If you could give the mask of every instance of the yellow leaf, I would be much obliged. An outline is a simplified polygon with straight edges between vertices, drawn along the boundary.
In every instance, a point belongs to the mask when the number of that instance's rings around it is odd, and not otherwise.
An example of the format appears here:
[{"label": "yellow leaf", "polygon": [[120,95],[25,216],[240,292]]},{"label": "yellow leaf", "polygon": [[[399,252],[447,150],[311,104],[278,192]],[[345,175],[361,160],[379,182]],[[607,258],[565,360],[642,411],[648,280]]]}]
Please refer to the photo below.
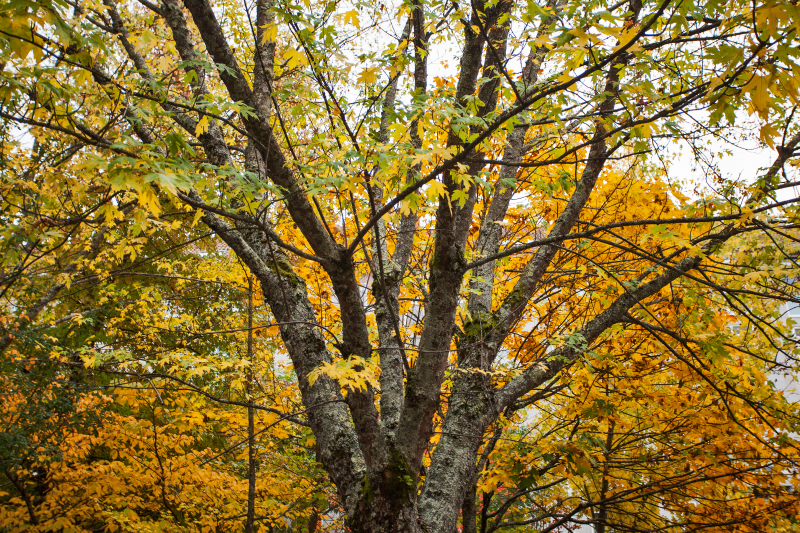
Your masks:
[{"label": "yellow leaf", "polygon": [[[613,49],[615,52],[621,49],[627,45],[637,36],[638,30],[637,26],[632,26],[620,34],[619,39],[619,44]],[[637,42],[627,49],[628,52],[633,52],[642,50],[640,44]]]},{"label": "yellow leaf", "polygon": [[360,24],[357,11],[353,10],[346,13],[344,17],[345,24],[351,24],[360,30]]},{"label": "yellow leaf", "polygon": [[372,67],[364,69],[357,79],[358,83],[365,83],[370,84],[376,82],[378,78],[378,67]]},{"label": "yellow leaf", "polygon": [[754,212],[752,207],[747,207],[742,210],[742,214],[739,218],[740,224],[745,224],[751,221],[754,217]]},{"label": "yellow leaf", "polygon": [[429,185],[427,190],[427,194],[428,198],[433,199],[440,196],[446,196],[447,191],[442,183],[436,181],[432,181]]},{"label": "yellow leaf", "polygon": [[548,49],[552,48],[551,39],[550,34],[543,33],[534,40],[534,44],[538,47],[546,46]]},{"label": "yellow leaf", "polygon": [[262,44],[266,44],[268,42],[274,42],[277,37],[278,29],[277,24],[271,24],[263,25]]},{"label": "yellow leaf", "polygon": [[300,64],[305,64],[306,60],[305,56],[297,50],[290,48],[284,54],[284,58],[286,61],[286,68],[290,69],[294,68]]},{"label": "yellow leaf", "polygon": [[404,64],[401,60],[397,60],[399,61],[395,61],[390,67],[389,70],[390,76],[394,77],[395,76],[402,71],[405,65]]},{"label": "yellow leaf", "polygon": [[203,116],[196,126],[195,133],[197,137],[203,134],[208,131],[209,127],[209,122],[207,116]]},{"label": "yellow leaf", "polygon": [[203,211],[199,209],[198,210],[197,209],[193,218],[192,225],[190,226],[194,227],[198,224],[197,223],[202,216],[203,215]]}]

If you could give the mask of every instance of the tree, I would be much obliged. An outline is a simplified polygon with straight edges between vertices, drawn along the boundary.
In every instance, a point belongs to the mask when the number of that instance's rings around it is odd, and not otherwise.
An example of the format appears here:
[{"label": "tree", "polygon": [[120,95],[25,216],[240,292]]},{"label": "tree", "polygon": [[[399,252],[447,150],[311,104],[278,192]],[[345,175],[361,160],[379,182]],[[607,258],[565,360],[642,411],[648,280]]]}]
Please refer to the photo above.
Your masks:
[{"label": "tree", "polygon": [[[325,515],[335,500],[314,457],[313,437],[306,424],[290,414],[302,409],[291,374],[273,359],[274,340],[256,328],[248,344],[247,312],[243,312],[242,269],[231,269],[225,254],[199,248],[183,256],[174,252],[167,262],[162,250],[141,246],[135,262],[110,270],[98,296],[85,287],[86,279],[76,279],[64,304],[48,308],[44,323],[21,334],[3,363],[2,385],[5,392],[0,410],[4,422],[0,450],[5,485],[0,493],[0,522],[6,530],[210,531],[237,529],[252,500],[257,522],[282,532],[288,523],[310,524]],[[116,313],[97,305],[99,299],[119,301],[124,294],[131,303]],[[264,300],[255,293],[254,319],[260,319]],[[34,286],[47,282],[32,273],[24,278]],[[249,471],[259,474],[250,499]],[[79,304],[94,309],[93,313],[74,313]],[[67,320],[48,321],[62,313]],[[120,283],[131,277],[145,281]],[[249,370],[259,377],[247,379]]]},{"label": "tree", "polygon": [[[795,407],[769,382],[769,371],[795,368],[796,349],[781,310],[797,302],[796,200],[777,196],[795,185],[791,164],[798,151],[798,7],[790,1],[530,2],[495,1],[379,3],[179,0],[115,2],[14,0],[1,7],[4,195],[6,316],[3,351],[38,330],[80,268],[110,284],[101,255],[113,252],[123,265],[160,236],[191,235],[202,222],[257,279],[270,314],[261,325],[279,331],[280,349],[290,357],[320,463],[334,484],[350,531],[453,531],[459,522],[464,529],[486,528],[536,524],[542,532],[587,521],[598,531],[791,527],[798,505],[782,485],[796,481]],[[753,130],[776,157],[759,175],[732,177],[714,171],[714,150]],[[707,172],[705,185],[674,176],[666,149],[674,141],[689,148]],[[111,375],[124,370],[101,349],[95,364]],[[128,246],[108,237],[126,219]],[[520,428],[533,420],[539,436],[528,440]],[[133,377],[151,379],[147,359]],[[521,440],[517,463],[506,443]]]}]

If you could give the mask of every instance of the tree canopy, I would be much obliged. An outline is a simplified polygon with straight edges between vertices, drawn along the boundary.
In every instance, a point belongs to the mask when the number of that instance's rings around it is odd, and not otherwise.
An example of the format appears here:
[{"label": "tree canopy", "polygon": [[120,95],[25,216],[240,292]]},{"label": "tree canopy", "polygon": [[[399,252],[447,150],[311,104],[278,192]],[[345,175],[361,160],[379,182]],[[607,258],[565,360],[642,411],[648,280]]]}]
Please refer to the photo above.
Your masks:
[{"label": "tree canopy", "polygon": [[[405,1],[329,0],[8,0],[0,6],[0,407],[0,531],[315,531],[469,533],[502,531],[691,532],[800,531],[798,397],[782,390],[800,368],[796,328],[800,299],[800,203],[797,158],[800,154],[800,6],[790,0],[537,0]],[[725,172],[721,164],[743,155],[742,144],[769,156],[757,171]]]}]

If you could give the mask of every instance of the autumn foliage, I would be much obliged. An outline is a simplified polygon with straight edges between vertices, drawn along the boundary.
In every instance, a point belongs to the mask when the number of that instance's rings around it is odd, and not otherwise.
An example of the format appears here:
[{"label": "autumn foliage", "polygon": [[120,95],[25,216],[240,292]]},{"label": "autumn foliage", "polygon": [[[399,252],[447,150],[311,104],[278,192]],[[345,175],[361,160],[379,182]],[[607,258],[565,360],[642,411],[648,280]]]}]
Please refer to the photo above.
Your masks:
[{"label": "autumn foliage", "polygon": [[495,0],[382,2],[258,0],[7,0],[0,10],[0,532],[410,532],[800,532],[798,352],[800,248],[797,158],[800,154],[800,8],[790,0],[532,1]]}]

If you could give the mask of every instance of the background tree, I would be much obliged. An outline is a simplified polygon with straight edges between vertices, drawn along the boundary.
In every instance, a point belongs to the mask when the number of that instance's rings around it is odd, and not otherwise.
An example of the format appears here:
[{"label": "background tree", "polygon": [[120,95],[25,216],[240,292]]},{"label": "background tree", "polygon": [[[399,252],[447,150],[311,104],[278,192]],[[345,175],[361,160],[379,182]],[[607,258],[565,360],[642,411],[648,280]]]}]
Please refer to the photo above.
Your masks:
[{"label": "background tree", "polygon": [[[169,212],[154,216],[131,202],[110,219],[100,214],[108,188],[94,172],[78,172],[66,161],[57,167],[61,175],[34,167],[21,183],[8,172],[4,192],[15,215],[7,218],[5,301],[6,347],[2,360],[2,431],[0,441],[3,481],[0,490],[0,523],[5,530],[207,531],[237,529],[246,513],[248,496],[247,405],[254,403],[256,521],[281,531],[290,524],[318,522],[331,506],[330,488],[322,483],[311,434],[291,413],[302,410],[290,370],[273,357],[276,343],[261,329],[254,330],[253,357],[247,355],[247,307],[245,271],[230,266],[228,253],[218,249],[207,231],[174,223]],[[255,293],[255,318],[262,316],[263,298]],[[245,380],[248,369],[257,369],[258,379]]]},{"label": "background tree", "polygon": [[[796,302],[796,199],[777,195],[796,186],[791,164],[800,142],[795,115],[800,68],[796,62],[798,6],[783,1],[535,2],[286,3],[260,0],[250,4],[198,0],[14,2],[2,6],[2,106],[6,280],[4,355],[47,321],[63,320],[70,279],[96,275],[98,291],[115,290],[112,256],[123,267],[160,240],[209,231],[235,255],[229,270],[240,275],[240,262],[258,281],[269,313],[260,319],[292,363],[305,417],[316,442],[316,455],[334,486],[350,531],[442,531],[534,525],[543,532],[588,522],[598,531],[793,528],[797,502],[784,486],[796,480],[795,409],[768,378],[776,368],[794,372],[796,348],[780,312]],[[133,334],[77,364],[140,380],[178,380],[197,394],[212,394],[202,375],[215,349],[207,345],[190,356],[175,343],[166,362],[146,350],[133,368],[114,354],[142,348]],[[733,177],[715,171],[715,147],[753,130],[775,158],[759,175]],[[666,147],[673,141],[688,147],[707,170],[705,184],[676,179]],[[163,335],[171,341],[176,310],[135,293],[139,314],[170,323]],[[36,218],[38,200],[55,214],[61,206],[83,216],[40,238],[41,227],[59,226],[62,214]],[[242,319],[242,304],[210,313],[215,320]],[[204,288],[196,295],[202,313],[218,303]],[[158,365],[182,366],[190,379],[153,371]],[[72,172],[96,187],[70,187]],[[152,327],[144,335],[150,343],[163,336]],[[25,363],[9,358],[13,373]]]}]

